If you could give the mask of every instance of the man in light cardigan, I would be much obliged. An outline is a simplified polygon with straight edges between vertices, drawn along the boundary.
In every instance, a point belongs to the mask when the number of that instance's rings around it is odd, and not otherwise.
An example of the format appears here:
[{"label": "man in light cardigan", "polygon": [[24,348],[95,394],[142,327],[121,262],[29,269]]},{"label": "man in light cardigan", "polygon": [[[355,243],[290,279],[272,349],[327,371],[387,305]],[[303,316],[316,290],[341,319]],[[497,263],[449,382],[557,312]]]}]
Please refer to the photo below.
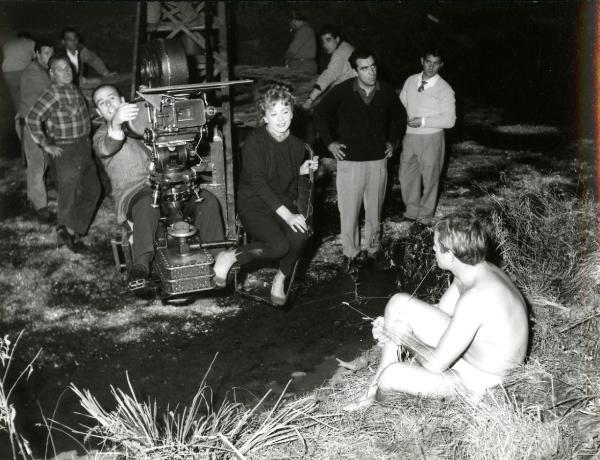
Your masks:
[{"label": "man in light cardigan", "polygon": [[430,224],[437,205],[439,181],[444,161],[445,151],[444,129],[452,128],[456,122],[454,89],[438,74],[443,65],[442,56],[438,50],[426,50],[421,57],[422,72],[409,76],[400,92],[400,99],[407,112],[407,127],[402,147],[399,175],[402,195],[406,208],[404,215],[406,221],[419,221],[426,224]]}]

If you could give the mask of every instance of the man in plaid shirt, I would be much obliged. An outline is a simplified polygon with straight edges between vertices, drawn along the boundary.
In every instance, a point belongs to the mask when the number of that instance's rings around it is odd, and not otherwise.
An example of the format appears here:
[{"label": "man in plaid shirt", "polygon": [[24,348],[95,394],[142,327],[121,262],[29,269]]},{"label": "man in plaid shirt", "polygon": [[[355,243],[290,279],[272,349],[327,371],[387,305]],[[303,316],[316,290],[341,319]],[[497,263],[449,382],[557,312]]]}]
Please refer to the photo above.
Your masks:
[{"label": "man in plaid shirt", "polygon": [[84,98],[73,83],[73,73],[67,57],[54,55],[49,61],[49,71],[52,84],[43,92],[26,117],[26,123],[34,140],[51,157],[58,188],[57,241],[58,246],[66,244],[72,251],[78,251],[84,247],[80,239],[87,231],[92,219],[100,194],[100,184],[96,167],[91,155],[90,126],[90,118]]}]

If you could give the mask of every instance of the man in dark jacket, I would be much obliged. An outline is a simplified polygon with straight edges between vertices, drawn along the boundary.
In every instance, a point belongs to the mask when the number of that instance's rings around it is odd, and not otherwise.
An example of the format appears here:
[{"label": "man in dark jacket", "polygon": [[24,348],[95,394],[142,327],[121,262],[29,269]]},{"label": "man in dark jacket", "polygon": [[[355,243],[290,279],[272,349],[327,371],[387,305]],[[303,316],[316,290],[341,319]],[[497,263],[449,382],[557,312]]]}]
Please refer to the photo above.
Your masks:
[{"label": "man in dark jacket", "polygon": [[363,202],[365,211],[365,229],[362,247],[369,257],[376,258],[380,245],[380,218],[387,182],[387,160],[392,154],[400,135],[400,124],[402,109],[398,97],[391,87],[377,80],[377,67],[373,53],[366,50],[355,50],[348,59],[357,76],[338,85],[326,95],[315,111],[315,124],[325,145],[337,160],[337,174],[336,183],[341,224],[341,237],[345,270],[351,270],[361,250],[359,227],[359,214]]}]

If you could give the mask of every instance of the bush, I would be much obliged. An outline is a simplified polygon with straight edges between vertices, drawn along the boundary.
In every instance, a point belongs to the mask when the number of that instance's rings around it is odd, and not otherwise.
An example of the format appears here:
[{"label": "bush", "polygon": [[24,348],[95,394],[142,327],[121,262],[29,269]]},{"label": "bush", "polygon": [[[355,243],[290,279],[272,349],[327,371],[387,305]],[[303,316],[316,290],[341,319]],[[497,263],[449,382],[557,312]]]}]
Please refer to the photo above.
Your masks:
[{"label": "bush", "polygon": [[306,446],[301,431],[316,423],[319,417],[313,414],[317,405],[313,399],[307,398],[282,403],[283,393],[271,410],[259,411],[270,391],[250,410],[238,402],[224,401],[218,409],[213,407],[210,388],[205,385],[206,375],[191,404],[187,407],[166,410],[163,414],[159,414],[156,402],[139,401],[129,381],[129,393],[111,386],[111,392],[116,404],[115,409],[111,411],[104,409],[88,390],[83,391],[71,386],[89,417],[95,421],[95,425],[87,427],[85,433],[72,429],[73,434],[86,434],[86,439],[94,438],[100,441],[103,454],[123,455],[127,458],[161,459],[168,458],[197,459],[212,458],[242,458],[266,448],[286,443],[290,452],[295,446],[301,449]]},{"label": "bush", "polygon": [[596,207],[591,197],[578,197],[564,191],[550,180],[531,180],[521,189],[503,189],[499,196],[492,196],[493,208],[492,217],[493,237],[498,245],[502,259],[502,267],[515,281],[532,304],[543,305],[587,305],[596,302],[596,289],[598,278],[598,263],[596,241]]},{"label": "bush", "polygon": [[385,249],[386,255],[390,260],[396,271],[398,290],[409,293],[422,300],[437,303],[442,294],[449,286],[451,277],[450,273],[442,270],[437,266],[433,249],[433,232],[431,228],[418,224],[413,224],[407,235],[391,241]]}]

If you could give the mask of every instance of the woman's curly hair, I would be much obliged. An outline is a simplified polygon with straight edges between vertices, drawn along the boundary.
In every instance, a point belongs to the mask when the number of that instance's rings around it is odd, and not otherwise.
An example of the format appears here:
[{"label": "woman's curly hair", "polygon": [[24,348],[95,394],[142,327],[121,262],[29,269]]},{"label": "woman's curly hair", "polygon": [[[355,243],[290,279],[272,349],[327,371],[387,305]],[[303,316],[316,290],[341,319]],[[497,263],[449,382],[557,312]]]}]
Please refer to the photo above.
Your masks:
[{"label": "woman's curly hair", "polygon": [[257,104],[258,113],[261,119],[265,116],[267,110],[280,100],[285,105],[289,105],[293,110],[296,100],[291,91],[291,87],[281,84],[274,83],[276,84],[270,84],[261,89]]}]

